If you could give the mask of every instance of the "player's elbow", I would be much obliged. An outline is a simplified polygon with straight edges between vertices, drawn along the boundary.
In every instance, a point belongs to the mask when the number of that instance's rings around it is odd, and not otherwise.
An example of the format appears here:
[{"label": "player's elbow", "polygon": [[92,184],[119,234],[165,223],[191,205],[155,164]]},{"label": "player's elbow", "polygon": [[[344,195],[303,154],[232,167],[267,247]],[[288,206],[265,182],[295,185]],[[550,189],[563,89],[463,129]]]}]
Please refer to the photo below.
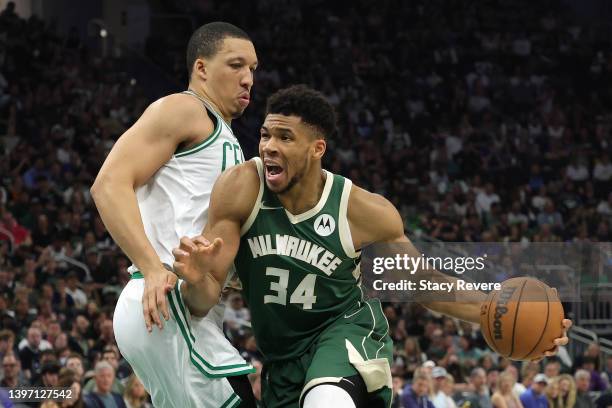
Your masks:
[{"label": "player's elbow", "polygon": [[112,193],[113,189],[111,179],[101,173],[96,177],[94,182],[90,188],[90,193],[92,198],[94,202],[98,207],[105,202]]}]

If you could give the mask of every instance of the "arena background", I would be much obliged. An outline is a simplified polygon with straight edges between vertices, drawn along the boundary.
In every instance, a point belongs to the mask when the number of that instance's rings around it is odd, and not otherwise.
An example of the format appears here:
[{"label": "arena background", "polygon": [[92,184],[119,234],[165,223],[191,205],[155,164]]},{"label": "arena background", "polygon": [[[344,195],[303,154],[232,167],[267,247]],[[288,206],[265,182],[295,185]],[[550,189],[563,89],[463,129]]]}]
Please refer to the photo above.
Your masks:
[{"label": "arena background", "polygon": [[[25,0],[0,3],[0,347],[2,387],[68,385],[75,375],[88,392],[95,392],[91,369],[98,359],[106,359],[117,368],[114,390],[124,394],[132,406],[147,406],[136,381],[130,379],[130,368],[116,353],[111,317],[116,299],[127,279],[128,260],[114,244],[97,214],[88,189],[115,140],[157,97],[186,89],[185,47],[191,32],[205,22],[224,20],[244,28],[253,38],[259,58],[251,106],[233,126],[249,158],[255,153],[266,96],[288,84],[305,83],[323,91],[339,114],[339,133],[329,144],[326,167],[391,200],[400,210],[408,233],[416,243],[443,241],[530,242],[612,242],[612,41],[612,4],[604,0],[558,1],[495,0],[467,2],[455,0],[303,1],[243,1],[149,0],[111,1]],[[394,386],[399,393],[407,391],[416,366],[443,366],[456,382],[452,395],[456,406],[488,408],[499,372],[518,370],[518,381],[528,387],[538,373],[554,374],[554,363],[509,363],[487,348],[477,327],[438,317],[415,304],[400,303],[384,305],[395,343]],[[580,282],[582,302],[564,305],[574,324],[569,345],[558,355],[562,373],[574,374],[580,367],[590,371],[589,393],[579,392],[575,402],[555,399],[550,385],[549,407],[610,406],[612,369],[612,263],[607,261],[599,275]],[[225,332],[247,359],[260,360],[250,329],[249,315],[238,293],[229,295]],[[259,391],[258,374],[251,378],[256,395]],[[483,386],[478,372],[474,367],[485,368]],[[3,393],[0,403],[13,406]]]}]

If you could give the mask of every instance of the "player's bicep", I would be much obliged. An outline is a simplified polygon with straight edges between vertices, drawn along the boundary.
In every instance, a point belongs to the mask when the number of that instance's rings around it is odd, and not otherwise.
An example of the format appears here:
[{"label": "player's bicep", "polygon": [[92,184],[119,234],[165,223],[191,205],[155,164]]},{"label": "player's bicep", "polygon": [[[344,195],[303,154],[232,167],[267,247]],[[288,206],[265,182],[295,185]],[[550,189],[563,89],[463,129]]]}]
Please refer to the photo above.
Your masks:
[{"label": "player's bicep", "polygon": [[[371,193],[359,188],[353,187],[348,206],[348,216],[351,230],[356,246],[360,248],[373,243],[392,242],[402,242],[406,240],[402,218],[396,208],[386,199],[380,195]],[[371,221],[376,219],[376,223]]]}]

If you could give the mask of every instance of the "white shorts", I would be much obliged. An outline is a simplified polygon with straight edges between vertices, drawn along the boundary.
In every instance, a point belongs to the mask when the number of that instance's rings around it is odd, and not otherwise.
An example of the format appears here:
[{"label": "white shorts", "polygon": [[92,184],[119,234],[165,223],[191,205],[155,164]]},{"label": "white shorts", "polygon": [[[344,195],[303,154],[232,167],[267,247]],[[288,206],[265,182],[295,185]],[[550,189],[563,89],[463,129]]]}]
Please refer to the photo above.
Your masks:
[{"label": "white shorts", "polygon": [[163,320],[165,327],[160,331],[155,325],[151,334],[147,332],[142,309],[142,297],[144,289],[144,279],[132,278],[123,290],[116,305],[113,322],[116,341],[123,356],[129,363],[150,394],[155,407],[229,408],[238,406],[241,400],[235,393],[226,377],[252,373],[256,370],[242,358],[237,351],[225,337],[221,328],[222,312],[213,308],[205,318],[198,318],[191,316],[182,300],[179,289],[182,281],[178,283],[173,291],[168,294],[169,310],[172,317],[167,321]]}]

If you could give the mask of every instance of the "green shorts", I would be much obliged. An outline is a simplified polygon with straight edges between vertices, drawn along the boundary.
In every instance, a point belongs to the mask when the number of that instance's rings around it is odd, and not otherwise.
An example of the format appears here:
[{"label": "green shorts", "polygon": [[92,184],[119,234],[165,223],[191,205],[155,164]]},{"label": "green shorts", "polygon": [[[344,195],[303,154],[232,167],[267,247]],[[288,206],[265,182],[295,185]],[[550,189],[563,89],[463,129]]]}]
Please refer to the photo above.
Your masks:
[{"label": "green shorts", "polygon": [[263,406],[267,408],[286,407],[298,408],[302,404],[305,393],[313,387],[320,384],[338,383],[344,377],[361,375],[373,400],[381,399],[386,407],[390,406],[392,399],[392,383],[390,367],[392,360],[393,343],[389,335],[389,327],[378,299],[371,299],[362,304],[361,308],[341,317],[324,331],[309,350],[298,358],[265,363],[262,379],[262,394]]}]

